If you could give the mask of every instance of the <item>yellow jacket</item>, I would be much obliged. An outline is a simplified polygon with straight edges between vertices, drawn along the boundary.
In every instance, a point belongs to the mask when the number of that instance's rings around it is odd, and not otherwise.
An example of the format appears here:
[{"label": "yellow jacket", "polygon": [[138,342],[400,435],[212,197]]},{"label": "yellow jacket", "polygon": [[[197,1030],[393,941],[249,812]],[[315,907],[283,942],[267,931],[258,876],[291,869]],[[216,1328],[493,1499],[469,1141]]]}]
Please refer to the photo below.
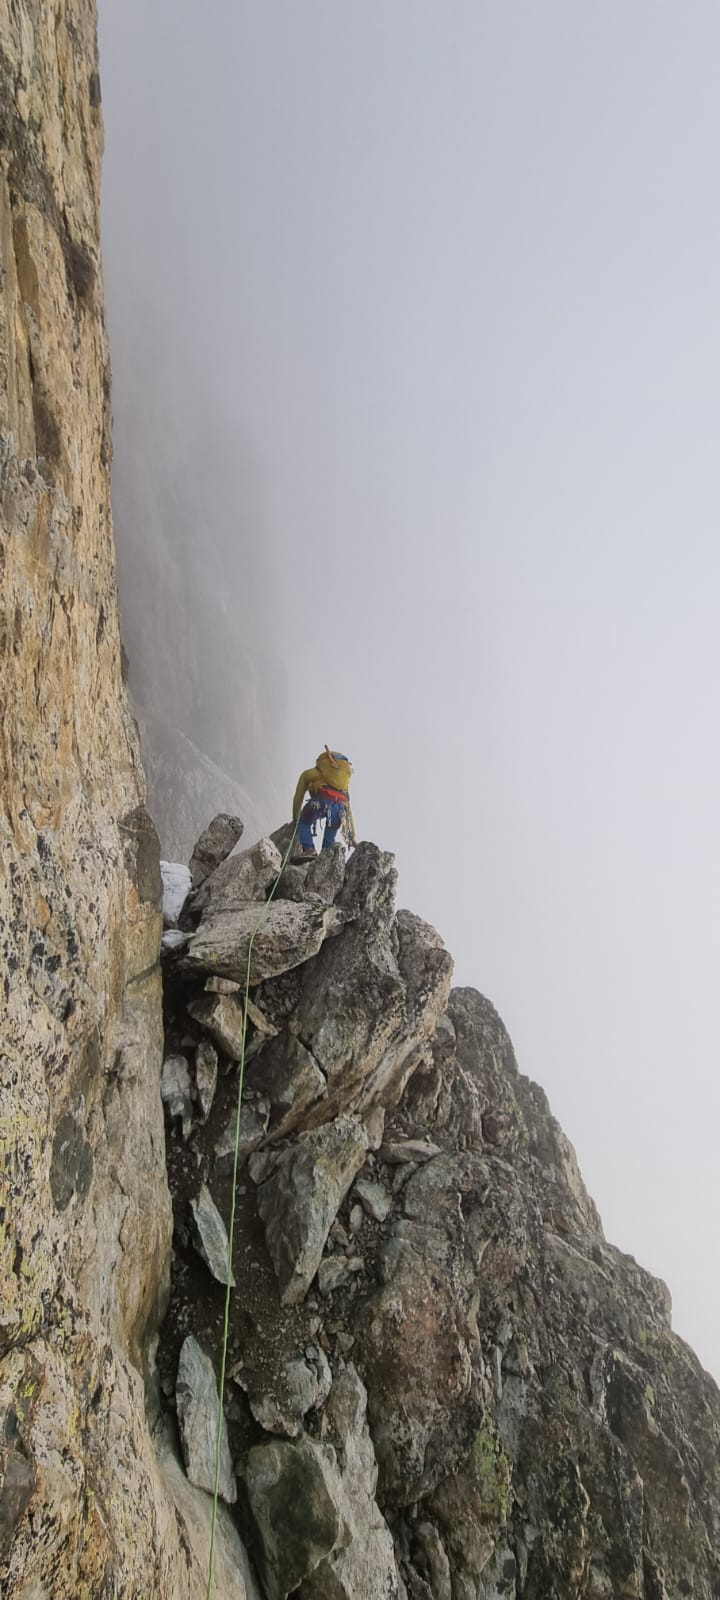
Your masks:
[{"label": "yellow jacket", "polygon": [[329,788],[347,795],[346,817],[349,841],[353,844],[355,837],[355,826],[349,798],[349,787],[352,774],[352,764],[338,752],[331,752],[326,748],[318,758],[314,767],[307,769],[300,775],[293,800],[293,822],[297,823],[306,791],[312,796],[322,789]]}]

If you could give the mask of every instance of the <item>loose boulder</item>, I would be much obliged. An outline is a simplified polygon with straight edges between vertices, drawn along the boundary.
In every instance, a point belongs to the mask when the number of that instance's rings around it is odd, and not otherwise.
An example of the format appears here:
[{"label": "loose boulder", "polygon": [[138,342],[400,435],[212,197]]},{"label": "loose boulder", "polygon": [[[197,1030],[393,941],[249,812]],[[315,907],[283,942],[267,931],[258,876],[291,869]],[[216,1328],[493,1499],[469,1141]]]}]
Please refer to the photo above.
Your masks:
[{"label": "loose boulder", "polygon": [[300,1135],[294,1144],[278,1153],[249,1159],[251,1176],[258,1178],[258,1210],[265,1227],[266,1240],[279,1283],[282,1302],[289,1306],[303,1300],[318,1269],[329,1231],[341,1204],[364,1160],[367,1150],[367,1133],[357,1118],[342,1116],[311,1133]]},{"label": "loose boulder", "polygon": [[[180,1352],[176,1385],[177,1414],[184,1460],[189,1480],[198,1487],[213,1493],[215,1481],[215,1460],[219,1407],[217,1386],[211,1361],[191,1334],[185,1339]],[[227,1503],[233,1504],[237,1497],[237,1488],[232,1467],[225,1420],[222,1415],[221,1424],[219,1493]]]},{"label": "loose boulder", "polygon": [[201,1040],[196,1049],[195,1056],[195,1083],[197,1103],[200,1111],[200,1120],[204,1123],[210,1114],[216,1090],[218,1071],[218,1056],[214,1046],[207,1040]]},{"label": "loose boulder", "polygon": [[260,1087],[269,1099],[272,1109],[273,1129],[284,1135],[302,1121],[308,1108],[326,1092],[326,1078],[311,1053],[296,1035],[284,1032],[264,1046],[249,1075],[251,1083]]},{"label": "loose boulder", "polygon": [[267,1102],[251,1102],[246,1096],[241,1108],[240,1133],[239,1143],[237,1137],[237,1115],[236,1110],[227,1122],[214,1147],[215,1158],[218,1171],[223,1172],[231,1171],[234,1165],[235,1147],[238,1142],[238,1158],[241,1162],[256,1146],[266,1132],[269,1118],[269,1106]]},{"label": "loose boulder", "polygon": [[392,1209],[392,1198],[383,1186],[361,1177],[356,1183],[353,1192],[353,1197],[359,1200],[365,1212],[372,1220],[381,1223],[386,1220]]},{"label": "loose boulder", "polygon": [[274,1440],[249,1450],[245,1471],[245,1484],[249,1508],[258,1535],[261,1572],[268,1600],[285,1600],[333,1550],[348,1543],[351,1537],[335,1453],[332,1448],[303,1436],[296,1441]]},{"label": "loose boulder", "polygon": [[319,1345],[308,1346],[303,1356],[295,1355],[283,1363],[279,1371],[269,1373],[266,1363],[255,1368],[242,1365],[231,1373],[235,1382],[246,1394],[251,1411],[256,1421],[268,1432],[294,1438],[302,1432],[303,1420],[307,1413],[323,1405],[330,1391],[332,1378],[327,1358]]},{"label": "loose boulder", "polygon": [[218,1048],[232,1060],[239,1060],[242,1052],[243,1036],[243,1007],[235,993],[203,996],[188,1003],[188,1012],[211,1036]]},{"label": "loose boulder", "polygon": [[[228,1284],[228,1235],[222,1218],[207,1188],[203,1183],[198,1197],[190,1201],[190,1229],[196,1249],[215,1279],[222,1284]],[[230,1271],[229,1282],[234,1285],[234,1277]]]},{"label": "loose boulder", "polygon": [[163,1064],[161,1082],[161,1097],[171,1121],[180,1122],[183,1139],[187,1140],[192,1127],[193,1105],[189,1065],[185,1057],[178,1054],[167,1057]]}]

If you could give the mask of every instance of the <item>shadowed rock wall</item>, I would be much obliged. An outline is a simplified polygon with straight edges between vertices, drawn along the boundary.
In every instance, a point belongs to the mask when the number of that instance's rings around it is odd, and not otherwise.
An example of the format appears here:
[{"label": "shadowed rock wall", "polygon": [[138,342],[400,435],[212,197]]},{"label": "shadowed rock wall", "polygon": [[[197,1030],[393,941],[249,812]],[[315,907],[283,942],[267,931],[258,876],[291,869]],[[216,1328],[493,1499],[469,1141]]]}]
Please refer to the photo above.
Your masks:
[{"label": "shadowed rock wall", "polygon": [[[110,407],[98,217],[102,133],[94,0],[0,0],[0,668],[4,705],[0,738],[0,931],[2,1046],[0,1065],[0,1589],[7,1596],[186,1595],[199,1593],[204,1507],[194,1511],[184,1480],[178,1493],[201,1527],[192,1555],[172,1496],[166,1491],[145,1424],[143,1358],[166,1293],[171,1228],[159,1087],[161,1052],[158,838],[146,813],[137,739],[121,684],[115,568],[109,501]],[[246,1591],[239,1575],[226,1590],[240,1599]]]}]

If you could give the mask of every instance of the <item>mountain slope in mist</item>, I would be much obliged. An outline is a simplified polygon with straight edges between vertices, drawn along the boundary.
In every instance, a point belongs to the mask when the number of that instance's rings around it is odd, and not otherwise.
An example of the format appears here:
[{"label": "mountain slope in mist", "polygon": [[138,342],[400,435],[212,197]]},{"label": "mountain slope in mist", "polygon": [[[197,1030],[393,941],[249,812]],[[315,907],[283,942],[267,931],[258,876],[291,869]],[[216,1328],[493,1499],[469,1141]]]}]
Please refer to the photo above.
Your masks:
[{"label": "mountain slope in mist", "polygon": [[144,314],[129,294],[117,302],[111,327],[115,388],[113,496],[123,628],[130,690],[141,727],[150,805],[165,851],[185,857],[209,814],[218,809],[238,809],[251,829],[256,815],[284,817],[289,782],[284,772],[286,677],[273,637],[273,566],[256,469],[178,341],[165,339],[156,312]]}]

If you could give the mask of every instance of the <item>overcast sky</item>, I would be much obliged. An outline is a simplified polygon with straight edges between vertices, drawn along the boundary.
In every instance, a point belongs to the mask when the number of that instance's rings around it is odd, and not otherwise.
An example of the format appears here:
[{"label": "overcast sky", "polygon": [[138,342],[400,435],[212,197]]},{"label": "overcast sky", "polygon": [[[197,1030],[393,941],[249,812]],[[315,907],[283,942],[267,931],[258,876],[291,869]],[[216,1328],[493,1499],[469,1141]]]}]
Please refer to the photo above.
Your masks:
[{"label": "overcast sky", "polygon": [[326,741],[352,755],[358,833],[396,852],[403,901],[437,926],[456,959],[456,975],[493,999],[513,1036],[521,1068],[542,1084],[573,1143],[610,1238],[670,1283],[676,1327],[720,1377],[718,1132],[720,1128],[719,897],[720,459],[720,7],[703,0],[432,0],[99,0],[106,141],[104,240],[111,319],[132,347],[133,304],[148,306],[220,406],[259,485],[279,579],[257,602],[288,669],[290,748],[278,739],[277,761],[289,787]]}]

